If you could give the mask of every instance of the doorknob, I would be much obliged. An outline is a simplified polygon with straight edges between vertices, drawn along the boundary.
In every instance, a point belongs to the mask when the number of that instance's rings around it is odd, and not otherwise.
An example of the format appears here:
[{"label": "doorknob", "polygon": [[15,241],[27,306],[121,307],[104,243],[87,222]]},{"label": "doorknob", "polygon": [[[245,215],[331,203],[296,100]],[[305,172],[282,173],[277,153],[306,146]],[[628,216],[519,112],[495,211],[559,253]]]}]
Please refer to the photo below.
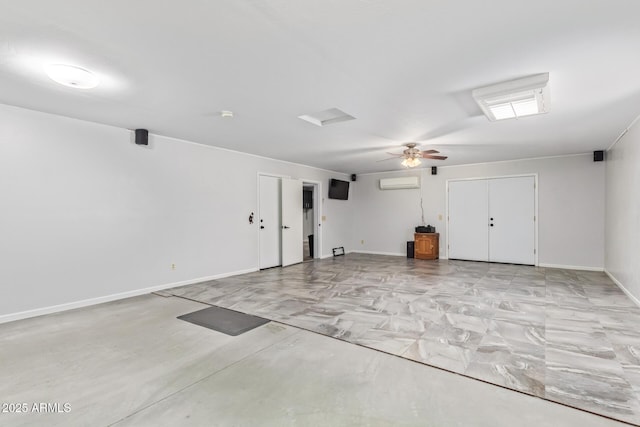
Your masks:
[{"label": "doorknob", "polygon": [[260,226],[260,229],[264,229],[265,227],[264,226]]},{"label": "doorknob", "polygon": [[284,226],[281,228],[286,229],[290,229],[290,227],[288,226]]},{"label": "doorknob", "polygon": [[492,227],[495,225],[493,223],[489,225]]}]

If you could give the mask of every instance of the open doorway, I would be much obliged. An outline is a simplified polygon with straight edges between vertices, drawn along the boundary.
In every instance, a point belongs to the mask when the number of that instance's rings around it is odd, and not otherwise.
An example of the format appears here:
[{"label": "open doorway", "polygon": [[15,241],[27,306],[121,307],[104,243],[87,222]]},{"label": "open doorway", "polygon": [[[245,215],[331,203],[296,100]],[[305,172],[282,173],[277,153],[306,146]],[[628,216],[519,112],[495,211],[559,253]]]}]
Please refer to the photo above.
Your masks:
[{"label": "open doorway", "polygon": [[314,189],[313,185],[303,184],[303,261],[307,261],[314,258],[314,236],[315,232],[314,227],[314,210],[313,195]]},{"label": "open doorway", "polygon": [[320,228],[321,208],[321,184],[317,181],[303,179],[303,231],[302,235],[303,243],[303,261],[309,261],[315,258],[321,258],[321,237]]}]

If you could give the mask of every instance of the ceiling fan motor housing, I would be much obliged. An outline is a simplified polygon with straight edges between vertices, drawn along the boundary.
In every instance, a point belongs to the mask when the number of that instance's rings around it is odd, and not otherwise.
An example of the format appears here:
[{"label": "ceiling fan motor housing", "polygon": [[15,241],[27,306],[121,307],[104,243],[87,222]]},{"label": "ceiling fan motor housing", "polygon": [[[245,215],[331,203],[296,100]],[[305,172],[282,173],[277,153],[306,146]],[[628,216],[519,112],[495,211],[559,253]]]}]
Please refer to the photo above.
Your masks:
[{"label": "ceiling fan motor housing", "polygon": [[410,158],[416,158],[421,157],[421,150],[415,148],[415,144],[407,144],[407,146],[411,145],[411,146],[403,151],[405,157]]}]

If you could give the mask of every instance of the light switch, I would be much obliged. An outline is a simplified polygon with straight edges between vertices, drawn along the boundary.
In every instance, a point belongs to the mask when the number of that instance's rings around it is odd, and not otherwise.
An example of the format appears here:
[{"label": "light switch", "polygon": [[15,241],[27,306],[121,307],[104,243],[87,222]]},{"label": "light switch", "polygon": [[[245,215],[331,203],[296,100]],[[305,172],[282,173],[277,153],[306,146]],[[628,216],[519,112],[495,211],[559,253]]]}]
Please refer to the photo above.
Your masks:
[{"label": "light switch", "polygon": [[438,220],[441,221],[443,220],[443,215],[441,214],[438,215]]},{"label": "light switch", "polygon": [[326,221],[326,217],[324,214],[322,217],[322,221]]}]

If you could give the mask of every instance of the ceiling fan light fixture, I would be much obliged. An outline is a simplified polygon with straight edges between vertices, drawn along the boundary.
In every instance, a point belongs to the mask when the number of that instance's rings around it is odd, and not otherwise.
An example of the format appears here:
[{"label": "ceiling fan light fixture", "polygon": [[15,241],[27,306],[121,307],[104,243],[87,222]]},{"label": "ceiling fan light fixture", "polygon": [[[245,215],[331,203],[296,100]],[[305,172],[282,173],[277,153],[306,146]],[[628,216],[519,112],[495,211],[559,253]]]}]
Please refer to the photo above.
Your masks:
[{"label": "ceiling fan light fixture", "polygon": [[422,163],[420,159],[418,158],[405,158],[401,163],[403,167],[411,168],[419,166]]},{"label": "ceiling fan light fixture", "polygon": [[402,144],[405,148],[401,154],[387,153],[392,156],[390,159],[378,160],[381,161],[397,158],[402,158],[401,165],[407,168],[413,168],[422,164],[421,158],[436,160],[446,160],[448,156],[437,156],[438,151],[434,149],[424,150],[420,150],[415,142]]},{"label": "ceiling fan light fixture", "polygon": [[549,72],[530,76],[472,90],[472,96],[490,121],[494,121],[529,116],[548,112],[550,102],[548,80],[549,82]]}]

